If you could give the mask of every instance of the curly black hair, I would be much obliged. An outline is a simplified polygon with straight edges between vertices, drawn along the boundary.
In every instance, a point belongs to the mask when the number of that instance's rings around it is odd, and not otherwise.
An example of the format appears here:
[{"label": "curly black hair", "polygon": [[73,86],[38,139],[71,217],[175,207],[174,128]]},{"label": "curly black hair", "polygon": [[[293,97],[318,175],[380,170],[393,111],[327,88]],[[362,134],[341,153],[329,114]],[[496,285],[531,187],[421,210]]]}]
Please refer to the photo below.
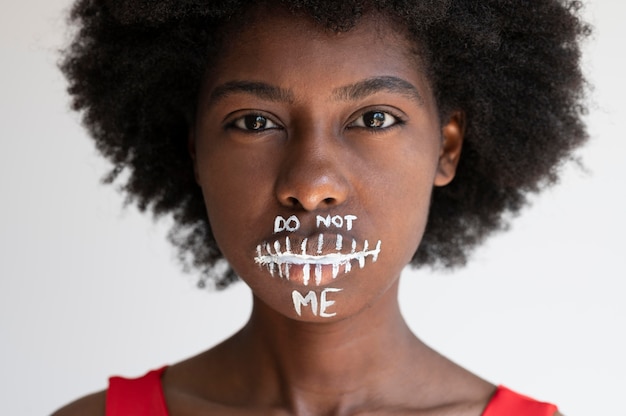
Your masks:
[{"label": "curly black hair", "polygon": [[[527,203],[528,195],[556,182],[559,168],[588,137],[583,121],[585,82],[579,66],[581,41],[591,30],[579,17],[580,2],[560,0],[371,0],[361,1],[307,0],[274,2],[296,14],[309,16],[326,30],[349,31],[365,13],[380,13],[404,26],[424,56],[442,120],[454,110],[462,110],[467,117],[463,152],[455,179],[447,186],[434,189],[425,237],[410,263],[448,268],[464,264],[470,251],[494,231],[506,228],[509,218]],[[83,120],[99,150],[114,166],[105,181],[110,183],[121,177],[127,200],[158,216],[171,213],[175,221],[170,236],[186,269],[199,269],[203,281],[210,278],[219,289],[238,279],[230,267],[217,267],[223,258],[211,232],[200,189],[195,182],[192,163],[187,150],[188,129],[193,120],[198,92],[206,70],[218,59],[224,33],[245,23],[245,18],[260,2],[235,0],[78,0],[71,11],[70,21],[77,29],[60,65],[68,80],[74,110],[83,111]]]}]

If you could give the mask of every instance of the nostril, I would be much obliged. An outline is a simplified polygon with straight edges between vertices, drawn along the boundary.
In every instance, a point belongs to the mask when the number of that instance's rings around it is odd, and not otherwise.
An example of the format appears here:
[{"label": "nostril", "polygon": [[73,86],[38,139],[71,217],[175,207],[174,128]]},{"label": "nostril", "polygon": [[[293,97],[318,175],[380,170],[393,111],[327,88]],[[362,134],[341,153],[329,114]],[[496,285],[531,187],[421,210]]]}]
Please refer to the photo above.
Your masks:
[{"label": "nostril", "polygon": [[287,200],[290,206],[295,207],[301,206],[301,205],[297,198],[293,197],[288,197]]},{"label": "nostril", "polygon": [[305,199],[301,200],[297,197],[293,196],[288,196],[283,200],[285,205],[291,208],[299,209],[312,210],[318,207],[323,206],[331,206],[336,205],[338,201],[337,198],[332,197],[328,197],[320,199],[313,198],[311,199]]},{"label": "nostril", "polygon": [[333,166],[328,167],[330,162],[315,164],[307,163],[306,169],[299,165],[294,166],[288,165],[277,179],[274,190],[279,203],[286,207],[299,210],[312,211],[321,208],[336,207],[345,201],[349,188],[346,178]]}]

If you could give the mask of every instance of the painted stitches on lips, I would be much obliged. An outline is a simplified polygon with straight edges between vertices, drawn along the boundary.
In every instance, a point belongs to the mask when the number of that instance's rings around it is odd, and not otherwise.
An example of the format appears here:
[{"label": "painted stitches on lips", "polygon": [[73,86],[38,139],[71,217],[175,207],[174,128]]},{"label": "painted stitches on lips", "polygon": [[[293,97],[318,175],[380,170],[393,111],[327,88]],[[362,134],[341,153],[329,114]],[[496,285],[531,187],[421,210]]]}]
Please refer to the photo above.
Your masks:
[{"label": "painted stitches on lips", "polygon": [[320,285],[324,266],[332,268],[332,278],[336,279],[342,268],[344,273],[350,272],[352,268],[352,261],[356,260],[360,268],[364,268],[366,258],[371,256],[372,262],[376,262],[380,251],[381,243],[379,239],[374,248],[371,248],[367,239],[361,244],[354,239],[350,242],[344,241],[342,234],[336,234],[334,240],[335,252],[324,252],[324,234],[320,233],[315,241],[310,242],[308,238],[304,238],[297,246],[292,246],[292,242],[288,236],[281,240],[276,240],[272,243],[265,243],[257,245],[257,255],[254,261],[262,266],[266,266],[273,277],[277,272],[280,277],[289,280],[291,267],[302,267],[303,283],[307,286],[313,273],[316,285]]}]

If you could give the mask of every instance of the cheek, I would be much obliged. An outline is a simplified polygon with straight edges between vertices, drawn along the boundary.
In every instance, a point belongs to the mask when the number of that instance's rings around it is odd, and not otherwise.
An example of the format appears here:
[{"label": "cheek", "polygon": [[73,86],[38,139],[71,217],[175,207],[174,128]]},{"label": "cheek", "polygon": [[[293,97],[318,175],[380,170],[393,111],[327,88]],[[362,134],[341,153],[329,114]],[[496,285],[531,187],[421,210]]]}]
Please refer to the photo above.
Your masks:
[{"label": "cheek", "polygon": [[[274,196],[275,168],[269,159],[259,160],[259,156],[254,157],[248,153],[230,146],[225,152],[217,148],[207,151],[199,164],[200,183],[212,232],[218,247],[235,272],[249,284],[256,280],[261,283],[265,282],[267,272],[259,267],[254,260],[256,247],[262,239],[272,235],[275,217],[280,209]],[[262,276],[260,279],[250,279],[249,276],[258,276],[260,272]]]},{"label": "cheek", "polygon": [[436,145],[429,148],[418,148],[413,151],[404,153],[404,157],[400,158],[392,171],[384,178],[384,182],[378,187],[385,190],[377,198],[381,207],[385,214],[385,223],[382,229],[389,230],[393,233],[387,237],[405,244],[396,248],[403,253],[402,257],[408,262],[414,254],[421,240],[428,218],[431,197],[437,168],[438,154]]},{"label": "cheek", "polygon": [[266,219],[263,210],[263,205],[267,206],[269,202],[263,197],[264,193],[258,184],[243,181],[241,186],[235,187],[234,180],[224,180],[220,183],[203,189],[206,208],[211,227],[218,242],[226,236],[230,237],[243,235],[245,231],[259,229],[260,224],[271,224],[271,219]]},{"label": "cheek", "polygon": [[256,200],[249,195],[263,195],[269,185],[267,179],[272,173],[270,168],[264,160],[244,146],[239,146],[219,137],[213,140],[204,136],[198,149],[198,175],[208,209],[213,210],[232,210],[234,206],[240,210],[245,210]]},{"label": "cheek", "polygon": [[241,157],[216,152],[207,153],[199,162],[199,179],[211,228],[220,248],[224,249],[233,244],[233,239],[237,236],[241,236],[243,232],[261,224],[270,223],[263,216],[263,206],[267,206],[270,202],[267,195],[271,193],[271,187],[258,171],[254,175],[249,173],[250,167],[242,164]]},{"label": "cheek", "polygon": [[395,203],[392,210],[388,211],[389,229],[394,231],[390,238],[403,243],[395,248],[401,253],[400,256],[406,264],[412,258],[420,243],[427,223],[431,197],[432,187],[423,183],[408,182],[406,188],[402,188],[401,192],[396,194]]}]

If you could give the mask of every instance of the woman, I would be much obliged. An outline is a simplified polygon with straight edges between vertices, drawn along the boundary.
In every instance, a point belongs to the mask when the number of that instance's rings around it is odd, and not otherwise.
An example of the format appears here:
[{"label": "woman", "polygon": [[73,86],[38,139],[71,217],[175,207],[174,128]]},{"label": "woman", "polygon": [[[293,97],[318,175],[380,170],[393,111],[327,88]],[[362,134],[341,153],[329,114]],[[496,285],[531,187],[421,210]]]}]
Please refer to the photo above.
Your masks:
[{"label": "woman", "polygon": [[156,3],[79,0],[72,13],[81,28],[63,64],[75,102],[100,149],[114,164],[110,180],[127,170],[126,190],[133,201],[157,214],[171,213],[177,222],[171,236],[185,261],[202,271],[201,286],[209,282],[221,288],[240,277],[253,290],[254,304],[249,323],[234,336],[195,357],[148,374],[137,382],[113,377],[108,390],[85,397],[56,412],[60,415],[108,415],[293,414],[556,415],[556,407],[529,399],[479,378],[429,348],[410,331],[399,311],[397,295],[400,272],[407,264],[451,267],[463,264],[470,250],[524,205],[525,196],[556,180],[556,169],[587,136],[580,120],[582,80],[578,67],[578,39],[588,30],[575,17],[576,4],[542,0],[530,6],[509,2],[322,2],[164,1]]}]

